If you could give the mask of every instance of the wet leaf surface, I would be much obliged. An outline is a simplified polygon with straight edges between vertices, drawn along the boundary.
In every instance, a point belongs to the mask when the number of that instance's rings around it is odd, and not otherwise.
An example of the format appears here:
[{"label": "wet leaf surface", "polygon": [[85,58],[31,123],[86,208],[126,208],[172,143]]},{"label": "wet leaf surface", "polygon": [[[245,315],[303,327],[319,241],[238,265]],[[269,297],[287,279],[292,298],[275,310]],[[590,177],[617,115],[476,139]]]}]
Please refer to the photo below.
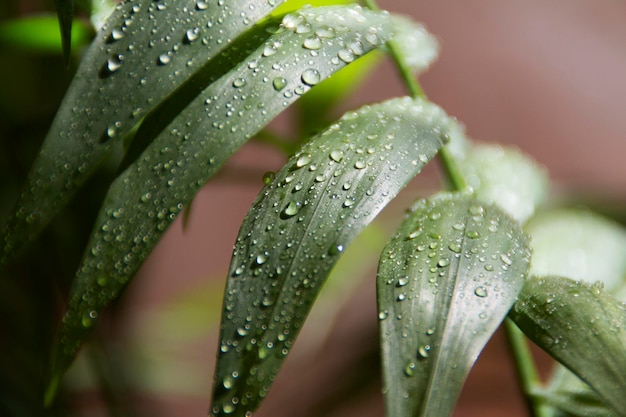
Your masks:
[{"label": "wet leaf surface", "polygon": [[466,195],[444,195],[418,202],[384,250],[381,258],[377,280],[377,289],[383,363],[384,391],[387,415],[397,417],[434,416],[446,416],[451,414],[467,374],[485,345],[506,315],[522,287],[528,268],[530,254],[527,241],[516,222],[498,208],[475,200]]},{"label": "wet leaf surface", "polygon": [[[251,43],[258,48],[248,53],[244,45],[238,45],[237,53],[244,51],[247,58],[200,93],[181,113],[166,110],[147,119],[137,133],[137,141],[144,142],[145,150],[138,149],[139,156],[113,183],[104,202],[70,295],[69,304],[61,330],[54,368],[55,379],[66,368],[103,308],[117,296],[137,270],[166,229],[205,183],[238,148],[296,99],[322,80],[362,55],[382,45],[393,36],[394,18],[385,12],[373,12],[357,7],[339,7],[311,8],[286,16],[280,26],[274,26],[259,45],[254,32]],[[282,215],[289,216],[290,210],[300,210],[297,205]],[[310,45],[310,39],[315,39],[315,46]],[[399,160],[393,166],[401,167]],[[367,162],[365,156],[359,164]]]},{"label": "wet leaf surface", "polygon": [[425,164],[442,145],[450,120],[439,108],[422,100],[403,97],[346,114],[343,118],[306,144],[273,179],[258,197],[243,223],[235,246],[226,288],[212,410],[213,415],[243,415],[254,410],[266,395],[279,368],[289,352],[309,310],[328,274],[340,255],[351,241]]},{"label": "wet leaf surface", "polygon": [[589,284],[558,277],[550,276],[540,278],[534,277],[527,282],[519,298],[511,312],[510,316],[531,340],[589,384],[620,417],[626,415],[626,398],[623,394],[626,383],[626,334],[624,330],[626,323],[626,305],[604,292],[602,283]]}]

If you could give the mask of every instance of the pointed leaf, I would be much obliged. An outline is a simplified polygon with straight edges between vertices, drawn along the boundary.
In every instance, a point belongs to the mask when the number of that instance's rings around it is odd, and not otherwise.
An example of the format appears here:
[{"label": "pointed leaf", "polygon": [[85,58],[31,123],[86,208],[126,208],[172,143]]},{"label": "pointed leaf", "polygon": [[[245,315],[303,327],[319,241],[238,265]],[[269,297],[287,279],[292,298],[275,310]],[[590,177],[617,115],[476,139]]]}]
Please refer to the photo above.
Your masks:
[{"label": "pointed leaf", "polygon": [[32,167],[14,213],[2,233],[4,256],[0,256],[0,265],[29,240],[35,237],[108,155],[117,148],[142,118],[193,74],[202,70],[204,64],[225,48],[254,22],[270,12],[282,0],[232,0],[227,2],[200,0],[163,0],[158,2],[145,0],[122,2],[100,31],[85,56],[50,129],[37,159]]},{"label": "pointed leaf", "polygon": [[243,223],[235,246],[226,288],[212,410],[213,415],[231,414],[241,416],[254,410],[266,395],[278,370],[289,351],[326,277],[340,254],[351,241],[425,164],[440,147],[450,121],[438,107],[420,99],[405,98],[392,100],[346,114],[341,120],[316,137],[288,162],[258,197]]},{"label": "pointed leaf", "polygon": [[527,240],[515,222],[497,207],[484,204],[464,195],[450,195],[421,201],[413,209],[382,253],[377,280],[377,288],[383,362],[384,388],[387,415],[396,417],[447,416],[451,414],[467,374],[483,348],[507,313],[522,287],[527,272],[530,255]]},{"label": "pointed leaf", "polygon": [[[0,43],[17,48],[23,51],[28,50],[40,53],[63,53],[62,48],[58,20],[56,16],[52,15],[38,15],[7,21],[0,23]],[[91,30],[88,25],[77,19],[73,25],[71,40],[73,48],[84,46],[89,43],[91,35]]]},{"label": "pointed leaf", "polygon": [[[108,193],[71,292],[68,309],[61,331],[61,344],[55,366],[55,379],[65,369],[100,311],[116,297],[144,260],[165,230],[200,188],[243,143],[311,87],[362,54],[382,44],[392,36],[393,18],[382,12],[373,12],[354,6],[308,9],[285,17],[280,28],[244,61],[207,88],[177,117],[155,138],[136,161],[114,181]],[[306,47],[308,38],[318,38],[322,44],[319,49]],[[142,126],[137,135],[142,136],[142,129],[151,130],[154,126],[149,119]]]},{"label": "pointed leaf", "polygon": [[71,38],[74,9],[74,0],[54,0],[55,6],[57,13],[61,36],[63,53],[67,64],[69,61],[71,46]]},{"label": "pointed leaf", "polygon": [[626,416],[626,398],[623,394],[626,386],[626,334],[623,330],[626,326],[626,305],[603,291],[601,283],[589,284],[558,277],[533,278],[526,283],[518,301],[509,315],[525,334],[538,345],[588,383],[619,416]]}]

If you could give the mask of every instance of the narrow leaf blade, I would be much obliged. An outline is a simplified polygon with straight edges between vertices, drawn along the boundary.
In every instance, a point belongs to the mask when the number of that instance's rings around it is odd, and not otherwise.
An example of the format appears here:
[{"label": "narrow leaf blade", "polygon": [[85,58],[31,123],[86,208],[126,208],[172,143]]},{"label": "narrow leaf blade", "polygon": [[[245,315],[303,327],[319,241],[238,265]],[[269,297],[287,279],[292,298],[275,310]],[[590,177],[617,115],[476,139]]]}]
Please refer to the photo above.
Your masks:
[{"label": "narrow leaf blade", "polygon": [[74,11],[74,0],[54,0],[55,6],[57,13],[61,36],[63,54],[67,63],[69,60],[71,49],[72,27]]},{"label": "narrow leaf blade", "polygon": [[499,209],[474,200],[465,195],[450,195],[422,201],[417,204],[386,247],[381,258],[377,280],[377,288],[383,362],[384,388],[387,415],[397,417],[432,416],[450,416],[465,379],[477,357],[512,305],[522,287],[527,271],[530,257],[527,240],[515,222]]},{"label": "narrow leaf blade", "polygon": [[[138,158],[113,182],[99,216],[70,294],[67,312],[60,333],[61,346],[57,349],[54,376],[59,378],[93,325],[99,312],[120,293],[167,228],[205,183],[241,145],[312,86],[358,57],[380,46],[393,35],[393,18],[386,13],[369,11],[355,6],[308,9],[285,17],[281,26],[242,62],[206,89],[186,107],[184,111],[165,127]],[[305,44],[312,35],[325,39],[320,48],[309,49]],[[351,45],[358,51],[348,50],[346,45]],[[367,37],[372,31],[376,36]]]},{"label": "narrow leaf blade", "polygon": [[221,330],[219,355],[215,377],[212,414],[217,416],[228,414],[243,416],[257,407],[269,389],[327,275],[342,251],[352,240],[423,166],[440,148],[450,121],[439,108],[422,100],[405,98],[393,100],[346,114],[339,122],[317,136],[292,158],[258,197],[243,223],[235,247],[227,281]]},{"label": "narrow leaf blade", "polygon": [[150,1],[129,1],[120,3],[99,32],[82,61],[27,179],[17,203],[15,212],[6,224],[2,234],[2,252],[0,264],[4,263],[29,240],[34,238],[111,152],[122,145],[122,141],[151,110],[212,58],[216,56],[253,23],[268,13],[283,0],[234,0],[227,2],[196,0],[163,0],[158,2]]},{"label": "narrow leaf blade", "polygon": [[525,334],[539,346],[589,384],[618,415],[622,416],[626,415],[626,399],[623,394],[626,386],[626,335],[623,330],[626,325],[626,305],[603,291],[601,283],[588,284],[559,277],[550,276],[540,278],[534,277],[526,283],[518,301],[511,311],[510,316]]}]

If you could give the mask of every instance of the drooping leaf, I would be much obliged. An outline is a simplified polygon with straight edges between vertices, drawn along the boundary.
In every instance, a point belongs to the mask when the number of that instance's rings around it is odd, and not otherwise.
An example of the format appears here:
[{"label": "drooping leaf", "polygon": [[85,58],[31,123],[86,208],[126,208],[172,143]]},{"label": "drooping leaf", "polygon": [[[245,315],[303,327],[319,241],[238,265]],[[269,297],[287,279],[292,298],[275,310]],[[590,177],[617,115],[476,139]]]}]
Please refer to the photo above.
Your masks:
[{"label": "drooping leaf", "polygon": [[[58,19],[53,15],[38,15],[0,23],[0,43],[18,48],[22,50],[29,50],[41,53],[63,53],[59,28]],[[91,31],[85,24],[78,20],[74,22],[71,38],[72,46],[75,47],[85,45],[89,42]]]},{"label": "drooping leaf", "polygon": [[54,0],[55,6],[57,13],[62,43],[62,48],[66,63],[69,61],[71,46],[71,39],[72,27],[74,12],[74,0]]},{"label": "drooping leaf", "polygon": [[261,192],[243,223],[235,247],[227,281],[221,330],[219,354],[214,382],[213,415],[246,415],[257,407],[270,388],[273,379],[288,353],[303,322],[326,277],[340,254],[350,242],[424,165],[440,147],[450,121],[438,107],[419,99],[404,98],[393,100],[346,114],[341,120],[314,138],[277,173],[274,180]]},{"label": "drooping leaf", "polygon": [[429,33],[424,26],[415,24],[411,19],[398,19],[396,28],[398,35],[394,40],[408,67],[412,71],[417,74],[426,70],[434,61],[438,55],[439,51],[439,46],[436,38]]},{"label": "drooping leaf", "polygon": [[199,0],[164,0],[158,1],[129,1],[120,3],[100,31],[83,59],[28,177],[16,205],[15,211],[2,232],[2,254],[0,264],[7,262],[10,256],[38,234],[41,230],[110,153],[121,144],[122,139],[139,123],[142,118],[193,74],[202,70],[205,63],[222,51],[238,36],[283,0],[234,0],[227,2]]},{"label": "drooping leaf", "polygon": [[478,201],[466,195],[446,195],[418,202],[384,250],[381,258],[377,280],[377,288],[383,365],[384,391],[387,415],[396,417],[447,416],[451,414],[467,374],[483,348],[506,315],[522,287],[528,268],[530,254],[527,241],[516,222],[498,208]]},{"label": "drooping leaf", "polygon": [[564,278],[550,276],[541,278],[535,277],[527,281],[519,298],[511,312],[510,316],[525,334],[538,345],[588,383],[619,416],[626,416],[626,398],[623,394],[626,386],[626,334],[623,329],[626,325],[626,305],[603,291],[601,283],[588,284]]},{"label": "drooping leaf", "polygon": [[521,223],[523,223],[533,215],[537,207],[547,199],[549,184],[545,169],[540,166],[528,156],[513,148],[507,148],[495,145],[477,145],[469,146],[466,151],[464,157],[459,160],[459,166],[468,186],[472,187],[475,196],[482,201],[496,204]]},{"label": "drooping leaf", "polygon": [[589,282],[600,280],[604,283],[607,290],[612,291],[623,285],[626,281],[626,230],[615,222],[585,210],[561,209],[540,214],[531,220],[525,228],[532,238],[534,252],[531,264],[531,274],[538,276],[556,275]]},{"label": "drooping leaf", "polygon": [[62,344],[57,351],[54,378],[59,378],[92,325],[100,310],[116,297],[144,260],[165,230],[200,188],[242,144],[312,86],[358,57],[381,45],[393,35],[394,19],[386,13],[364,10],[359,7],[338,7],[305,10],[285,17],[280,27],[242,62],[202,92],[168,126],[159,126],[162,117],[149,117],[142,125],[137,134],[139,142],[156,131],[158,135],[138,158],[112,184],[97,221],[70,295],[69,303],[60,338]]}]

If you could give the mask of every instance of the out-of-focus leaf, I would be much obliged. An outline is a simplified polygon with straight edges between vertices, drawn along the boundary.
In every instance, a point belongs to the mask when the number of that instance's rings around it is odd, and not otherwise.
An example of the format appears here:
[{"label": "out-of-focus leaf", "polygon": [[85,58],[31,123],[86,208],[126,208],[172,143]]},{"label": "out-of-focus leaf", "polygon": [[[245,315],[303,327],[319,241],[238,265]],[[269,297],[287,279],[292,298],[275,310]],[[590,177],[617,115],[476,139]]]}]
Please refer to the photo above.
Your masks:
[{"label": "out-of-focus leaf", "polygon": [[[163,0],[158,2],[150,1],[129,1],[120,3],[98,34],[84,57],[27,179],[13,213],[2,232],[0,264],[4,263],[29,240],[35,237],[108,155],[122,144],[122,139],[132,131],[144,116],[194,74],[202,74],[206,63],[221,52],[237,37],[254,23],[272,10],[282,0],[234,0],[226,2],[199,0]],[[196,95],[213,79],[205,74],[193,79]],[[223,59],[222,66],[235,64]],[[221,75],[231,68],[225,66]]]},{"label": "out-of-focus leaf", "polygon": [[317,6],[315,7],[323,6],[342,5],[346,5],[356,3],[356,0],[290,0],[283,3],[272,12],[272,15],[277,16],[282,16],[288,13],[296,11],[304,7],[311,6]]},{"label": "out-of-focus leaf", "polygon": [[387,415],[396,417],[447,416],[451,414],[467,374],[485,345],[506,315],[522,287],[528,270],[530,253],[527,241],[516,222],[498,208],[478,201],[466,195],[441,196],[418,202],[384,250],[381,258],[377,280],[377,290],[383,364],[384,390]]},{"label": "out-of-focus leaf", "polygon": [[[38,15],[0,23],[0,42],[4,45],[37,52],[54,53],[63,53],[58,21],[56,17],[52,15]],[[74,23],[71,37],[72,47],[76,48],[87,44],[91,36],[91,31],[89,27],[77,19]]]},{"label": "out-of-focus leaf", "polygon": [[74,11],[74,0],[54,0],[55,6],[57,13],[62,43],[62,49],[66,62],[69,62],[71,48],[72,32],[72,27]]},{"label": "out-of-focus leaf", "polygon": [[553,373],[547,388],[538,389],[530,394],[540,398],[547,404],[551,406],[550,411],[550,417],[615,417],[617,416],[595,391],[565,367],[558,365]]},{"label": "out-of-focus leaf", "polygon": [[[393,35],[394,19],[386,13],[368,11],[356,6],[338,6],[306,10],[285,16],[281,25],[270,38],[249,55],[247,59],[208,87],[168,125],[155,129],[159,133],[136,161],[114,181],[104,203],[70,294],[69,304],[60,335],[61,345],[57,351],[54,378],[58,378],[67,366],[101,310],[116,297],[137,270],[165,230],[200,188],[242,144],[308,89],[361,55],[381,45]],[[159,115],[144,121],[137,136],[148,135],[163,121]]]},{"label": "out-of-focus leaf", "polygon": [[409,19],[398,19],[396,28],[398,35],[394,40],[409,69],[416,73],[420,73],[426,70],[434,61],[438,55],[439,47],[437,40],[429,33],[424,26],[420,25]]},{"label": "out-of-focus leaf", "polygon": [[601,279],[607,290],[612,291],[624,284],[626,275],[626,230],[619,224],[588,211],[568,209],[547,212],[535,217],[526,225],[525,230],[531,235],[533,244],[533,257],[531,263],[531,274],[538,276],[554,275],[567,277],[576,280],[591,282]]},{"label": "out-of-focus leaf", "polygon": [[420,99],[402,98],[347,113],[341,120],[314,138],[277,173],[275,179],[261,192],[243,223],[234,249],[225,294],[219,353],[215,378],[212,414],[244,416],[255,409],[266,395],[328,273],[346,246],[435,154],[441,145],[450,121],[438,107]]},{"label": "out-of-focus leaf", "polygon": [[532,216],[536,208],[546,200],[549,187],[546,171],[529,157],[515,149],[492,145],[474,145],[468,148],[463,158],[459,160],[459,166],[468,186],[472,187],[475,197],[486,202],[496,204],[519,222],[523,223]]},{"label": "out-of-focus leaf", "polygon": [[626,326],[626,305],[603,291],[601,283],[589,284],[558,277],[533,278],[527,281],[519,298],[511,312],[510,316],[525,334],[539,346],[589,384],[619,416],[626,416],[626,397],[623,392],[626,385],[626,334],[623,330]]}]

